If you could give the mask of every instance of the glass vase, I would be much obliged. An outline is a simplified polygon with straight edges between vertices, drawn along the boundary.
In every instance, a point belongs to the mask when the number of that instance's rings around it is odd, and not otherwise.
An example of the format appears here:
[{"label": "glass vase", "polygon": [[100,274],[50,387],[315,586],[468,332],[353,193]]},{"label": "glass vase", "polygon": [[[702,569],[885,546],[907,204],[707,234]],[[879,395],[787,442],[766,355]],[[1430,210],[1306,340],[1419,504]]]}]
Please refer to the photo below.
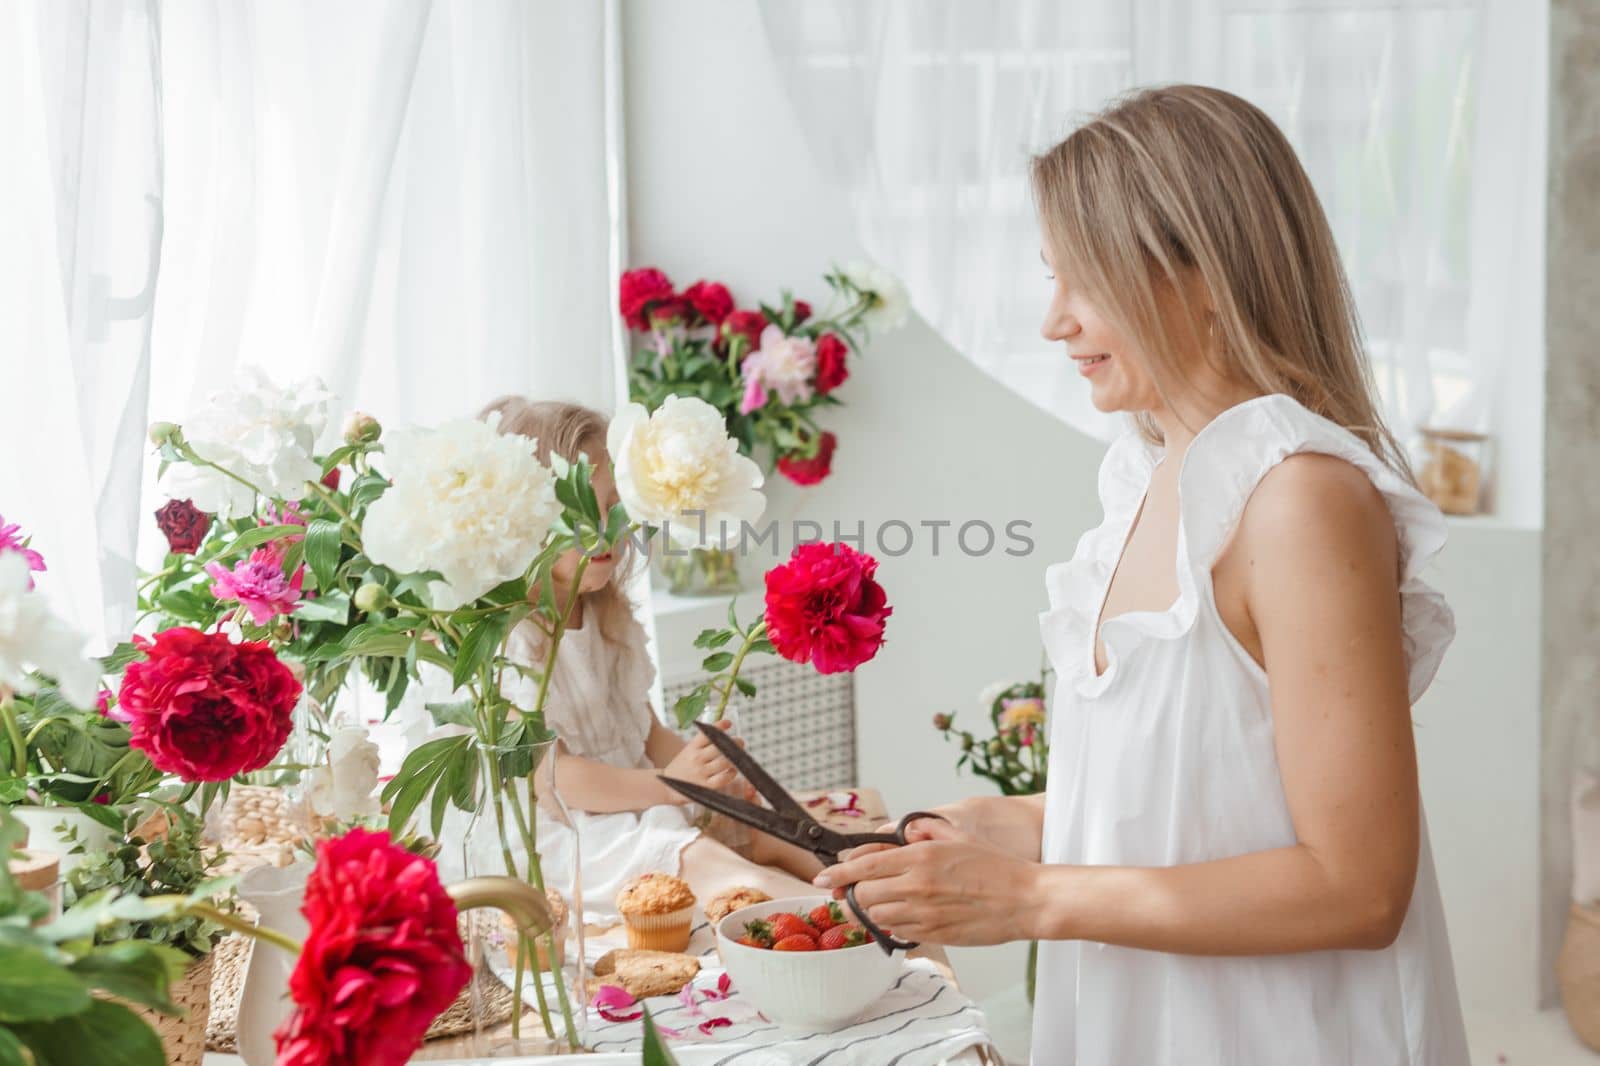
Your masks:
[{"label": "glass vase", "polygon": [[700,548],[685,550],[667,544],[654,554],[657,569],[669,592],[674,595],[688,597],[710,597],[737,594],[741,589],[740,579],[737,567],[738,553],[732,549],[720,548]]},{"label": "glass vase", "polygon": [[557,746],[554,741],[504,748],[476,741],[477,773],[469,785],[473,799],[461,843],[461,866],[467,877],[509,876],[544,890],[556,922],[550,930],[536,936],[521,936],[510,918],[496,911],[474,911],[467,938],[469,960],[476,972],[471,988],[473,1023],[471,1054],[486,1057],[557,1054],[580,1050],[586,1042],[583,908],[577,829],[557,790]]}]

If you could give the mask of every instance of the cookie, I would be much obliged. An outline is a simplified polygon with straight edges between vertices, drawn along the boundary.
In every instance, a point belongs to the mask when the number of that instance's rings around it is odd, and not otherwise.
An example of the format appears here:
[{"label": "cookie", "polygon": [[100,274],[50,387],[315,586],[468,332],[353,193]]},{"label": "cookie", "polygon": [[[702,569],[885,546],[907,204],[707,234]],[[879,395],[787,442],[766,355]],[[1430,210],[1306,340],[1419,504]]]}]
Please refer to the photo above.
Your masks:
[{"label": "cookie", "polygon": [[609,985],[620,987],[636,998],[643,998],[675,994],[693,979],[700,969],[700,961],[690,956],[677,953],[640,949],[626,948],[612,950],[601,956],[594,965],[595,987]]}]

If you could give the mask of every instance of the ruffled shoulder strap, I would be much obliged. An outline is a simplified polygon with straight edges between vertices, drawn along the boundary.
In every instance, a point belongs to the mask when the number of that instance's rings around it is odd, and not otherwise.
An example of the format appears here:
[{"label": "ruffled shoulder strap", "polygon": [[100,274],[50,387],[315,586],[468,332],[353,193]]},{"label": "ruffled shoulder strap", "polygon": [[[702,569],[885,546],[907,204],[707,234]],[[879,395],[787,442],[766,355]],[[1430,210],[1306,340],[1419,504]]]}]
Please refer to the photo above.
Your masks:
[{"label": "ruffled shoulder strap", "polygon": [[1288,395],[1275,394],[1256,398],[1226,410],[1201,430],[1186,453],[1179,479],[1182,546],[1192,574],[1180,576],[1180,584],[1208,588],[1210,571],[1257,485],[1273,467],[1291,455],[1307,452],[1334,455],[1361,469],[1381,492],[1393,518],[1399,541],[1404,636],[1409,667],[1410,697],[1414,704],[1431,682],[1455,633],[1453,614],[1441,595],[1419,577],[1446,544],[1447,526],[1438,508],[1379,458],[1353,433],[1310,411]]},{"label": "ruffled shoulder strap", "polygon": [[1082,535],[1072,559],[1047,567],[1045,582],[1051,608],[1061,608],[1081,600],[1086,587],[1092,588],[1101,568],[1114,566],[1121,547],[1120,535],[1127,527],[1142,501],[1160,452],[1136,431],[1129,431],[1113,441],[1103,458],[1098,475],[1098,489],[1103,515],[1102,523]]}]

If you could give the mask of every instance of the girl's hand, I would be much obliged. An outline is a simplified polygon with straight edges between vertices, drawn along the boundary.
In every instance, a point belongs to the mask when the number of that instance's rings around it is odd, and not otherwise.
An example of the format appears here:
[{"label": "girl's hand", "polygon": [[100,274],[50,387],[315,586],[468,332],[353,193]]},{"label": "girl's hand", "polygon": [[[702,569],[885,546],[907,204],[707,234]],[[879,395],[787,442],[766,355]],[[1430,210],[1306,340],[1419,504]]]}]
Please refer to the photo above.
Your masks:
[{"label": "girl's hand", "polygon": [[820,871],[813,883],[832,890],[835,898],[843,898],[845,886],[856,883],[856,899],[874,923],[904,939],[950,945],[988,945],[1031,938],[1030,921],[1037,908],[1032,899],[1038,864],[1017,859],[947,822],[921,818],[907,827],[907,846],[873,845],[852,850],[844,863]]},{"label": "girl's hand", "polygon": [[[739,777],[737,770],[702,734],[697,732],[661,770],[662,775],[681,780],[719,791],[726,791]],[[687,798],[662,784],[665,801],[680,805],[689,803]],[[716,724],[725,730],[731,727],[731,722],[724,720]],[[734,740],[742,747],[745,742],[741,737]]]}]

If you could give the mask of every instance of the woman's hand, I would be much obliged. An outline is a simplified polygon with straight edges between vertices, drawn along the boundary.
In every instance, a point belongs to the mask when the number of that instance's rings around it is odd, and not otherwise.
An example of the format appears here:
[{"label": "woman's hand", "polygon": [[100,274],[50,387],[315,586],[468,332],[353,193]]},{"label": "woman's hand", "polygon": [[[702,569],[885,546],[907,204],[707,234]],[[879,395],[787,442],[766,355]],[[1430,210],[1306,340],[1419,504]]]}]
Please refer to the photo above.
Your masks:
[{"label": "woman's hand", "polygon": [[[661,770],[662,775],[695,784],[718,791],[727,791],[740,777],[736,769],[710,742],[704,735],[696,731],[695,735],[679,750]],[[683,805],[689,802],[686,797],[663,784],[664,802]],[[715,724],[725,730],[731,727],[731,721],[724,720]],[[742,738],[734,738],[742,748],[745,742]]]},{"label": "woman's hand", "polygon": [[813,882],[841,899],[848,884],[856,883],[856,899],[874,923],[903,939],[962,946],[988,945],[1032,938],[1033,888],[1039,866],[989,845],[953,823],[921,818],[907,826],[907,846],[871,845],[848,852],[848,860],[820,872]]}]

